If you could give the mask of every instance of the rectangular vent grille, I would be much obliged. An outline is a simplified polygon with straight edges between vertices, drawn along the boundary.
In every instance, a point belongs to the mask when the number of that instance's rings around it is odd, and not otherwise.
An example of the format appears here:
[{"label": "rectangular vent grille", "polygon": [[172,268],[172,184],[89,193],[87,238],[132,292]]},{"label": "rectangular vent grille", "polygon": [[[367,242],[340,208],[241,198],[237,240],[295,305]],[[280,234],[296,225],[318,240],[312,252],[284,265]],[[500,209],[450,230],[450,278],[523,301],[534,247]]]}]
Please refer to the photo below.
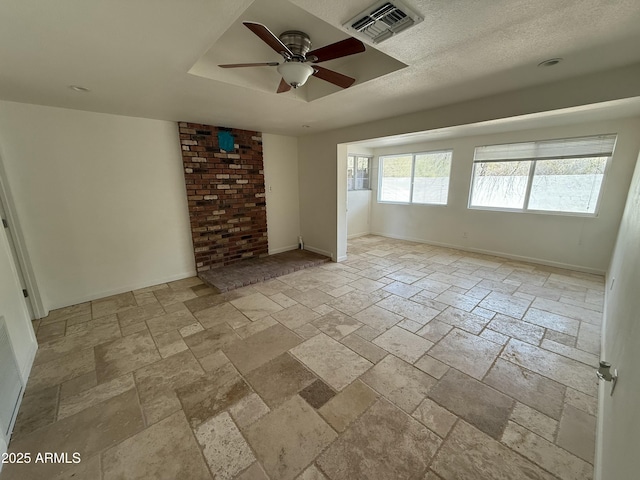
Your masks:
[{"label": "rectangular vent grille", "polygon": [[0,427],[4,436],[8,437],[9,433],[23,387],[18,366],[10,341],[4,317],[0,317]]},{"label": "rectangular vent grille", "polygon": [[420,17],[399,1],[388,2],[384,0],[375,4],[352,19],[343,26],[348,30],[354,32],[354,35],[373,41],[373,43],[379,43],[412,26],[422,21]]}]

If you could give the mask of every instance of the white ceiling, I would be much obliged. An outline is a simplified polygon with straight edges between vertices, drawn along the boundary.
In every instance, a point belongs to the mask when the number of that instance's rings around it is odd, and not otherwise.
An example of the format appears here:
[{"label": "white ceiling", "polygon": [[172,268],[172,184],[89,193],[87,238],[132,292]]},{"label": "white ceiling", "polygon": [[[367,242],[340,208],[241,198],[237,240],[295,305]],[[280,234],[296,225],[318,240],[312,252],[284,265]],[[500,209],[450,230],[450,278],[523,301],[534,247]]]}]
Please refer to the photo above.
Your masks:
[{"label": "white ceiling", "polygon": [[[404,0],[425,19],[421,24],[375,47],[408,67],[310,102],[301,102],[292,95],[274,94],[277,78],[262,90],[189,74],[189,70],[239,21],[260,19],[246,17],[275,4],[279,25],[286,26],[289,12],[285,0],[134,0],[3,0],[0,4],[0,99],[167,120],[183,120],[287,134],[300,134],[351,125],[640,62],[640,7],[637,0],[496,0],[492,1]],[[292,0],[294,5],[334,27],[332,35],[319,34],[317,47],[339,38],[342,24],[374,2],[370,0]],[[259,40],[248,31],[245,40],[233,46],[238,62],[260,60],[250,55]],[[566,60],[554,68],[536,68],[541,60],[560,56]],[[92,92],[83,94],[68,89],[73,84],[89,88]]]}]

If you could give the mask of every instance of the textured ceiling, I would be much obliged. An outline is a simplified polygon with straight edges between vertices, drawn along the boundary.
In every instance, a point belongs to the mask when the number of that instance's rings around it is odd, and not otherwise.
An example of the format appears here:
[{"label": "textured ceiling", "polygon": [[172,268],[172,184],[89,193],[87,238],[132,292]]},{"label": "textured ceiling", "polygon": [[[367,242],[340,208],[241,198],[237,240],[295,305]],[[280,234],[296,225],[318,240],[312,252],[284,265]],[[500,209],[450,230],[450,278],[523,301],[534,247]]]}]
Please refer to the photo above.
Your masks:
[{"label": "textured ceiling", "polygon": [[[640,9],[637,0],[536,0],[496,0],[491,2],[435,0],[404,0],[426,20],[375,48],[408,67],[310,102],[302,102],[291,95],[275,95],[271,79],[263,90],[189,74],[189,70],[238,22],[257,19],[245,17],[247,11],[278,5],[273,12],[284,26],[291,11],[286,1],[258,0],[193,0],[178,2],[174,0],[62,0],[51,3],[40,0],[5,0],[0,3],[0,99],[167,120],[186,120],[286,134],[308,133],[300,127],[306,123],[314,132],[398,115],[640,62]],[[330,35],[339,36],[343,23],[374,2],[370,0],[293,0],[295,6],[332,27]],[[246,54],[260,41],[248,34],[245,40],[231,47],[238,61],[255,60]],[[536,68],[541,60],[562,56],[566,61],[553,68]],[[73,92],[67,85],[82,85],[92,90],[85,94]],[[324,44],[324,33],[318,33],[318,45]]]}]

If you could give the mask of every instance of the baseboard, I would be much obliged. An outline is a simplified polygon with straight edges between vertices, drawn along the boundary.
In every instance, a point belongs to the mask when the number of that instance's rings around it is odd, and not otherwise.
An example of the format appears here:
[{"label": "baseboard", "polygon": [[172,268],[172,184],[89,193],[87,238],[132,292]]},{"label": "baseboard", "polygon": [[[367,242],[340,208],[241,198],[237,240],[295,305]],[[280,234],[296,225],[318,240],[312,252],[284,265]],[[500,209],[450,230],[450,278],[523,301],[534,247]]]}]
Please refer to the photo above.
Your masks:
[{"label": "baseboard", "polygon": [[297,244],[278,248],[271,250],[273,249],[269,249],[269,255],[272,255],[298,249],[299,248]]},{"label": "baseboard", "polygon": [[332,253],[309,245],[305,245],[303,249],[326,256],[331,258],[332,261],[334,261],[334,257]]},{"label": "baseboard", "polygon": [[362,232],[360,233],[356,233],[347,235],[347,239],[351,239],[368,235],[372,234],[369,232]]},{"label": "baseboard", "polygon": [[38,348],[37,340],[33,343],[28,355],[27,361],[21,370],[21,375],[24,385],[26,386],[35,358]]},{"label": "baseboard", "polygon": [[338,257],[337,263],[345,261],[348,259],[348,255],[346,255],[342,256]]},{"label": "baseboard", "polygon": [[46,313],[48,316],[49,311],[64,307],[98,299],[139,289],[196,276],[197,276],[197,272],[195,270],[150,280],[147,280],[123,286],[116,289],[108,290],[94,293],[72,299],[61,304],[55,304],[49,307]]},{"label": "baseboard", "polygon": [[549,266],[598,275],[603,275],[607,272],[598,269],[548,260],[531,257],[516,255],[498,251],[479,249],[461,245],[433,241],[410,237],[377,232],[372,232],[371,235],[376,235],[396,239],[409,241],[465,251],[495,256],[525,262]]}]

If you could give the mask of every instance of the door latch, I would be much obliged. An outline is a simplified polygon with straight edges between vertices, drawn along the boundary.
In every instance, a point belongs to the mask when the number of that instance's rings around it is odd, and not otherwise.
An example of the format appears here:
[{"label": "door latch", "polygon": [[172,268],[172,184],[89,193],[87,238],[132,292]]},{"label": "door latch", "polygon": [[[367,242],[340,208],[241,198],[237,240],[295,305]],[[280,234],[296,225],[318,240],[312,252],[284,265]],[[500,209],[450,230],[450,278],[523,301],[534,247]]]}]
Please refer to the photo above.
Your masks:
[{"label": "door latch", "polygon": [[599,361],[599,367],[596,371],[596,375],[598,379],[603,380],[607,382],[611,382],[611,390],[610,395],[612,396],[614,392],[618,377],[617,369],[614,369],[612,374],[611,371],[611,364],[604,361]]}]

